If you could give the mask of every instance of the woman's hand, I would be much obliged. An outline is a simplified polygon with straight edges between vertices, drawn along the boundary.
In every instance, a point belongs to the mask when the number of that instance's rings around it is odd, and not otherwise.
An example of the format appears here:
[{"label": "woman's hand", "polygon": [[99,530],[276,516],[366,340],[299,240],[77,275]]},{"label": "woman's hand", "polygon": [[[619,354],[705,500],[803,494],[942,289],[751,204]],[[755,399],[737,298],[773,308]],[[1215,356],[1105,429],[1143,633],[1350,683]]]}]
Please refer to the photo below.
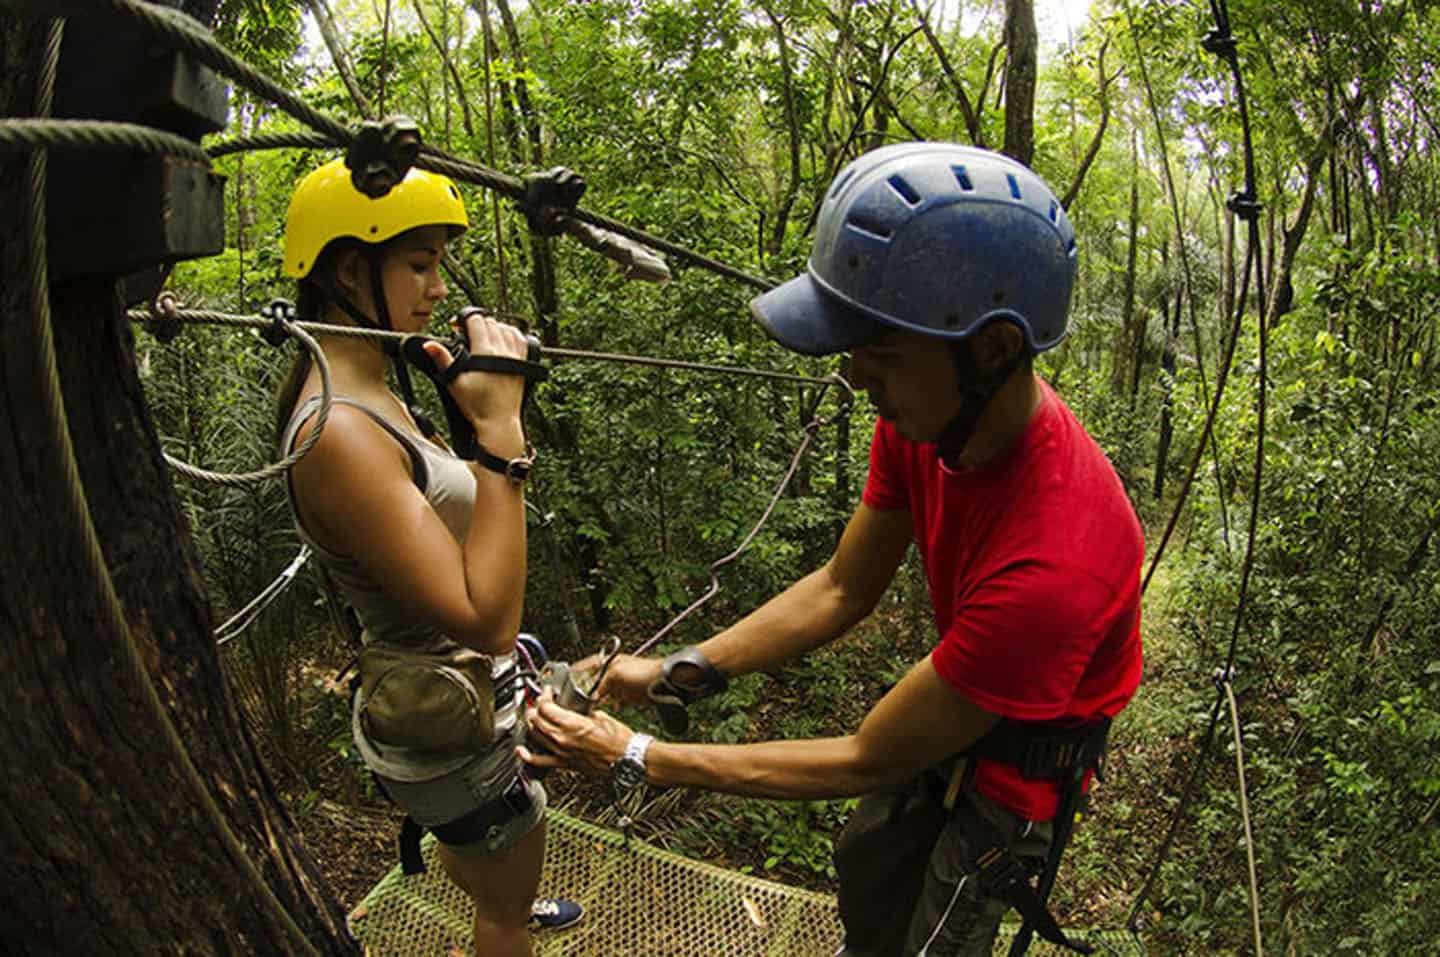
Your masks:
[{"label": "woman's hand", "polygon": [[621,757],[634,732],[620,721],[601,711],[585,716],[561,707],[553,701],[553,692],[547,687],[536,705],[526,709],[530,732],[543,738],[543,746],[552,753],[541,754],[523,746],[517,747],[516,753],[526,764],[546,768],[564,768],[595,776],[609,776],[612,764]]},{"label": "woman's hand", "polygon": [[[524,454],[524,439],[520,421],[520,406],[524,395],[525,379],[520,376],[501,373],[468,371],[460,374],[449,387],[451,394],[474,428],[478,441],[501,458]],[[471,355],[492,355],[524,360],[528,349],[525,335],[518,329],[486,315],[478,310],[471,310],[462,320],[452,320],[452,328],[465,337]],[[441,343],[432,341],[423,345],[439,371],[444,372],[454,360]]]}]

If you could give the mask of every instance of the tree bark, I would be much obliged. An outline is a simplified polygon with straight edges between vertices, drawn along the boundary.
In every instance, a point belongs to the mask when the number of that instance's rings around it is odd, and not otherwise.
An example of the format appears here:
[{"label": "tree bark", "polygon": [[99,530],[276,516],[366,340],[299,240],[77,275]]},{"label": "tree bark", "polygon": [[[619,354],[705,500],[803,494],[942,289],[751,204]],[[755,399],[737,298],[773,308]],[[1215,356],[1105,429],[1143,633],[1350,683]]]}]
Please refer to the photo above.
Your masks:
[{"label": "tree bark", "polygon": [[1034,151],[1034,104],[1037,75],[1037,50],[1038,42],[1033,0],[1006,0],[1007,15],[1004,29],[1007,51],[1005,78],[1005,135],[1003,152],[1025,165],[1031,165]]},{"label": "tree bark", "polygon": [[[356,953],[342,915],[310,858],[260,761],[222,678],[196,554],[156,439],[135,369],[131,330],[120,309],[114,277],[101,277],[54,290],[52,326],[70,440],[58,439],[42,386],[46,372],[33,323],[40,305],[27,280],[37,248],[23,224],[27,154],[0,154],[0,438],[0,535],[9,545],[0,557],[0,684],[6,719],[0,732],[0,854],[5,862],[5,917],[0,923],[0,951],[27,953]],[[47,25],[0,14],[0,107],[7,116],[31,115]],[[69,444],[106,571],[95,565],[66,462]],[[122,609],[124,628],[105,592],[107,577]]]}]

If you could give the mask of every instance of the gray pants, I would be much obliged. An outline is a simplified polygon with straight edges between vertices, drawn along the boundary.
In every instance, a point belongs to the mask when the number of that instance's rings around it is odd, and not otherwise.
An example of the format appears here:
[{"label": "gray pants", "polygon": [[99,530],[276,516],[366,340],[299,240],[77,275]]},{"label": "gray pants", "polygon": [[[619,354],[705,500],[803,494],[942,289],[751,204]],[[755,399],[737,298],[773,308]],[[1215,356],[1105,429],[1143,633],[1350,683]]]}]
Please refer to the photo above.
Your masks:
[{"label": "gray pants", "polygon": [[866,795],[840,834],[835,851],[841,917],[847,931],[843,957],[989,957],[1000,922],[1010,905],[985,893],[977,879],[976,852],[966,837],[962,815],[979,815],[1010,843],[1011,851],[1036,874],[1043,868],[1053,834],[1052,822],[1028,822],[968,787],[961,790],[953,813],[947,813],[925,780],[919,778],[898,789]]}]

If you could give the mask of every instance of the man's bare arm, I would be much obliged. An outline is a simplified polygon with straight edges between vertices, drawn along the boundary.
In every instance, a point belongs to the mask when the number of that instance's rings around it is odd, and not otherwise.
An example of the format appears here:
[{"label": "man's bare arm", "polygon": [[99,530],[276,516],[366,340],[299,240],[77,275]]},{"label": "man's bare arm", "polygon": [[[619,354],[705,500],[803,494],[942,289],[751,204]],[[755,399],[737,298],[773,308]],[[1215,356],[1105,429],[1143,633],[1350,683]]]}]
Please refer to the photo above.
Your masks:
[{"label": "man's bare arm", "polygon": [[[647,781],[660,786],[686,786],[756,797],[780,799],[823,799],[855,796],[903,780],[971,746],[1000,720],[998,716],[978,707],[939,678],[927,656],[871,710],[856,734],[844,737],[725,746],[653,742],[647,754]],[[630,740],[631,730],[603,711],[590,718],[560,708],[547,699],[530,712],[534,728],[553,743],[554,757],[522,751],[523,759],[540,766],[567,766],[593,774],[605,774]]]},{"label": "man's bare arm", "polygon": [[700,649],[722,674],[732,676],[769,669],[841,636],[873,610],[894,576],[912,539],[912,523],[908,511],[879,511],[861,503],[848,522],[837,549],[825,565],[801,579],[740,621],[701,644]]}]

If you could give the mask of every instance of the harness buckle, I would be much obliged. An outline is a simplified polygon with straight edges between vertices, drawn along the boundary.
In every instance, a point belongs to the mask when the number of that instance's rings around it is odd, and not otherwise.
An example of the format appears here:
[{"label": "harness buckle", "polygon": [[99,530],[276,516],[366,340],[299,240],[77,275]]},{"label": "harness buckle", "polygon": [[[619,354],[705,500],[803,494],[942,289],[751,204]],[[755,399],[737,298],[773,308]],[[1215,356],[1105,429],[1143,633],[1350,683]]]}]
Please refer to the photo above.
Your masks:
[{"label": "harness buckle", "polygon": [[997,844],[991,846],[976,857],[977,875],[981,882],[992,894],[1001,895],[1017,884],[1028,884],[1029,874],[1027,870],[1015,855],[1005,846]]}]

